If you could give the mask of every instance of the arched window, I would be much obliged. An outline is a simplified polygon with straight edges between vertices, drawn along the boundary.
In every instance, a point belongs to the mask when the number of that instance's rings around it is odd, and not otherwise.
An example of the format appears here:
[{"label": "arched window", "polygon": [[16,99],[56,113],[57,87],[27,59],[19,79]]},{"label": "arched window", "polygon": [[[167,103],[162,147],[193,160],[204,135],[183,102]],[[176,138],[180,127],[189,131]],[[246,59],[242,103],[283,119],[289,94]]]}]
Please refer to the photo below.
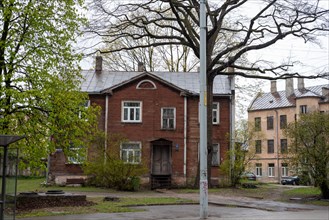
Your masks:
[{"label": "arched window", "polygon": [[155,83],[150,80],[143,80],[141,81],[137,84],[136,89],[156,89],[156,87]]}]

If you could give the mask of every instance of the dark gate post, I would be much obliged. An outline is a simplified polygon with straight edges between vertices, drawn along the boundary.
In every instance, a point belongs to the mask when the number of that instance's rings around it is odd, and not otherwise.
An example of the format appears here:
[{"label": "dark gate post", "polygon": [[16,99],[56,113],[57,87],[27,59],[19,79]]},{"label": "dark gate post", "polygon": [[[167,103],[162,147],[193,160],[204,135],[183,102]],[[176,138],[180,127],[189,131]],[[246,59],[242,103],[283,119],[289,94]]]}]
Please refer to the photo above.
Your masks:
[{"label": "dark gate post", "polygon": [[[3,150],[3,156],[4,157],[0,158],[2,162],[2,179],[1,184],[2,182],[1,192],[0,211],[0,220],[4,220],[4,212],[6,205],[6,172],[7,168],[8,150],[8,146],[13,143],[25,137],[26,136],[6,135],[0,135],[0,149],[2,146]],[[12,219],[15,219],[15,205],[14,207]],[[15,183],[14,200],[15,201],[16,201],[15,196],[16,198],[16,185]],[[15,174],[17,178],[17,170],[15,173]]]}]

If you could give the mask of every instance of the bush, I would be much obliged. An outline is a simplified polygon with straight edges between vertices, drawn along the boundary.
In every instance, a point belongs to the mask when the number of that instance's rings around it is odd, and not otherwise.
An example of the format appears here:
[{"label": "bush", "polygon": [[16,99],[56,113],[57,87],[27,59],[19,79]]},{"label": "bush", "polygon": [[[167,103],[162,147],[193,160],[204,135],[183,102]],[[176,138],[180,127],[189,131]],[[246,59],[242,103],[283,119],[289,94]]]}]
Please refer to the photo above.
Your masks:
[{"label": "bush", "polygon": [[103,159],[97,159],[91,162],[87,163],[84,167],[84,171],[89,177],[88,184],[97,186],[101,187],[114,188],[119,190],[128,191],[135,191],[139,189],[140,185],[140,176],[145,173],[145,169],[143,165],[137,164],[130,164],[126,163],[119,159],[113,158],[108,158],[105,163]]}]

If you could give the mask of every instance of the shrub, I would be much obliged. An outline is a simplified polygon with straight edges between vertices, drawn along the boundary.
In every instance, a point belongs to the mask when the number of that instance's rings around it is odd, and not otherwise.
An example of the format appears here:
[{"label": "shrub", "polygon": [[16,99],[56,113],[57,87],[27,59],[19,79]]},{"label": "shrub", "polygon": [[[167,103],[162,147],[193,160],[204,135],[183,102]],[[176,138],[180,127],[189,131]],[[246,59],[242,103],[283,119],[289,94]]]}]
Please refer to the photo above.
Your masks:
[{"label": "shrub", "polygon": [[145,169],[143,165],[137,164],[131,164],[125,163],[121,160],[112,157],[107,159],[106,161],[98,159],[87,163],[84,168],[85,173],[90,176],[88,180],[88,184],[103,187],[114,188],[120,190],[135,191],[139,189],[140,185],[140,180],[139,176],[145,173]]}]

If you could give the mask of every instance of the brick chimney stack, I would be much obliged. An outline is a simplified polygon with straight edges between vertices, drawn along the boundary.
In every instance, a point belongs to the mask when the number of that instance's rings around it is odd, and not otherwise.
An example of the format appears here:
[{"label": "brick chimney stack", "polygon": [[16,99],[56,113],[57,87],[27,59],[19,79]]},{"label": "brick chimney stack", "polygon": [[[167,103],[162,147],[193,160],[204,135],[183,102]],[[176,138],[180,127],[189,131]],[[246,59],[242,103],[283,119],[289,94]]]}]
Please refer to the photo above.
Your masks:
[{"label": "brick chimney stack", "polygon": [[277,92],[277,84],[276,80],[271,80],[271,88],[270,89],[272,90],[270,90],[272,94]]},{"label": "brick chimney stack", "polygon": [[301,91],[305,89],[304,80],[303,78],[298,78],[298,90],[299,90]]},{"label": "brick chimney stack", "polygon": [[287,78],[286,81],[286,97],[289,97],[294,94],[293,79],[294,78]]},{"label": "brick chimney stack", "polygon": [[103,60],[102,56],[96,56],[96,64],[95,69],[96,73],[99,73],[99,75],[102,71],[102,64]]},{"label": "brick chimney stack", "polygon": [[145,71],[145,67],[143,62],[138,62],[138,72],[144,72]]}]

